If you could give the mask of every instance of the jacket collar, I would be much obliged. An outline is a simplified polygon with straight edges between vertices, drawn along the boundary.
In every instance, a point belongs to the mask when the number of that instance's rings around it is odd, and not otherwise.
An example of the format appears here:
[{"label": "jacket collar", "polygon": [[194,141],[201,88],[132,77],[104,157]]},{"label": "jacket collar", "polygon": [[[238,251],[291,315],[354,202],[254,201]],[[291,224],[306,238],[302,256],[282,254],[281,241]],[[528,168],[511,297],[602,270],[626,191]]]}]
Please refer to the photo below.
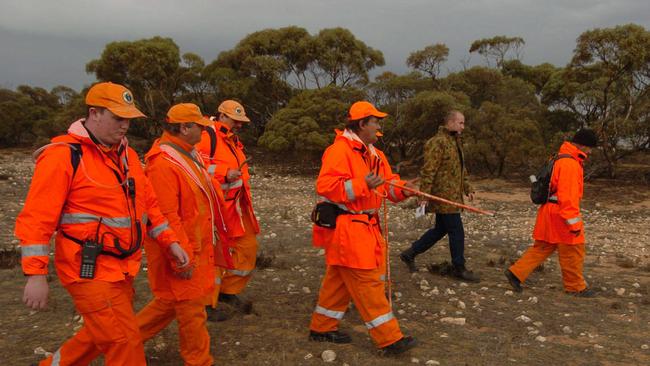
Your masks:
[{"label": "jacket collar", "polygon": [[564,141],[559,150],[560,155],[561,154],[566,154],[570,155],[575,159],[583,165],[583,161],[587,158],[587,154],[582,151],[575,146],[575,145],[568,141]]},{"label": "jacket collar", "polygon": [[84,125],[86,119],[82,118],[72,123],[69,127],[67,132],[81,143],[87,145],[94,146],[104,153],[108,153],[114,151],[118,153],[118,155],[125,151],[128,146],[128,139],[125,137],[123,137],[120,143],[112,146],[105,146],[100,143],[95,137],[91,135],[90,131]]},{"label": "jacket collar", "polygon": [[340,139],[346,141],[352,148],[352,149],[360,152],[364,155],[367,151],[373,156],[378,157],[375,147],[371,144],[366,145],[359,137],[356,133],[348,129],[342,130],[335,130],[337,136],[336,140]]}]

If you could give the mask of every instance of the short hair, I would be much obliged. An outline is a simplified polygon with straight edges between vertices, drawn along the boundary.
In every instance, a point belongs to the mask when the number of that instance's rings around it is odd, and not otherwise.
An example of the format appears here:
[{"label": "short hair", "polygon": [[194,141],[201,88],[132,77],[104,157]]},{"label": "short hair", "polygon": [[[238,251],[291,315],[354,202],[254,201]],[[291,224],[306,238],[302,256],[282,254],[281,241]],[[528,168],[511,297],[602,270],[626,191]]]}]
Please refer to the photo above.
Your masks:
[{"label": "short hair", "polygon": [[346,124],[345,128],[352,131],[352,132],[357,133],[359,132],[361,127],[360,125],[363,121],[367,124],[371,116],[360,119],[350,121]]},{"label": "short hair", "polygon": [[456,116],[457,115],[462,115],[464,114],[460,111],[455,109],[452,109],[445,115],[444,122],[446,124],[450,121],[454,119]]},{"label": "short hair", "polygon": [[97,110],[101,113],[102,113],[108,108],[95,106],[88,105],[87,107],[86,115],[85,119],[87,120],[90,116],[90,108],[93,108]]}]

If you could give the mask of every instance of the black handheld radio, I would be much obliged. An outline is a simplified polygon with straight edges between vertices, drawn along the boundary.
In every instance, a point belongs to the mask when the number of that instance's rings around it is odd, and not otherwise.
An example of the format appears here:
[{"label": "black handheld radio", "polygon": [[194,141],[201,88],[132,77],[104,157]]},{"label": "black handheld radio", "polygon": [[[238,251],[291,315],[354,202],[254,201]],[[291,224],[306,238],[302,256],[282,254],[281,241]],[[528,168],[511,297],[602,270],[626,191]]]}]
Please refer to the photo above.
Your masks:
[{"label": "black handheld radio", "polygon": [[102,251],[103,245],[92,240],[88,240],[83,243],[81,254],[81,258],[80,277],[86,279],[93,279],[95,275],[97,258]]}]

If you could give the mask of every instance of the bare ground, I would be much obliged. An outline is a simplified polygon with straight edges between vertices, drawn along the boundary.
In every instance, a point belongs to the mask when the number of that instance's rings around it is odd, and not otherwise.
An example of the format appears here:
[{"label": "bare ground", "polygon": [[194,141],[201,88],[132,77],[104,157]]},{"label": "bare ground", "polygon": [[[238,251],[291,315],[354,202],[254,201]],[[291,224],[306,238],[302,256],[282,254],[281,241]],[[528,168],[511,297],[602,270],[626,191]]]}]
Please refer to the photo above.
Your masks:
[{"label": "bare ground", "polygon": [[[522,294],[512,294],[502,272],[529,245],[536,207],[529,202],[525,183],[484,180],[478,182],[478,206],[497,211],[494,217],[465,214],[468,266],[483,277],[480,284],[463,283],[426,272],[425,265],[449,260],[446,239],[418,258],[420,272],[410,275],[396,256],[430,226],[429,219],[414,220],[413,203],[407,202],[390,208],[389,224],[395,313],[404,332],[418,338],[420,346],[403,356],[388,359],[378,356],[357,313],[352,306],[340,326],[354,337],[351,345],[336,345],[308,342],[308,326],[324,270],[324,256],[311,246],[309,214],[316,198],[313,191],[314,176],[290,175],[287,170],[271,164],[255,166],[254,191],[256,208],[261,222],[260,251],[266,266],[258,269],[245,295],[254,302],[254,314],[237,316],[226,322],[208,325],[212,340],[212,351],[218,364],[247,365],[318,365],[324,363],[320,356],[325,349],[336,351],[336,365],[440,364],[445,365],[649,365],[650,360],[650,193],[647,186],[620,186],[615,182],[600,181],[587,185],[584,209],[588,242],[585,272],[590,285],[599,290],[599,296],[591,299],[574,298],[563,293],[557,258],[553,256],[529,280]],[[44,312],[32,312],[20,302],[24,280],[20,267],[15,266],[13,222],[22,205],[31,174],[32,165],[26,150],[4,150],[0,157],[0,193],[4,198],[0,215],[1,254],[0,284],[0,365],[28,365],[44,357],[34,353],[52,352],[80,326],[68,295],[52,274],[50,307]],[[176,327],[172,326],[146,345],[150,365],[180,365]],[[142,272],[137,279],[135,308],[140,309],[150,298],[146,277]],[[465,318],[464,326],[441,322],[444,317]],[[530,320],[521,322],[522,314]]]}]

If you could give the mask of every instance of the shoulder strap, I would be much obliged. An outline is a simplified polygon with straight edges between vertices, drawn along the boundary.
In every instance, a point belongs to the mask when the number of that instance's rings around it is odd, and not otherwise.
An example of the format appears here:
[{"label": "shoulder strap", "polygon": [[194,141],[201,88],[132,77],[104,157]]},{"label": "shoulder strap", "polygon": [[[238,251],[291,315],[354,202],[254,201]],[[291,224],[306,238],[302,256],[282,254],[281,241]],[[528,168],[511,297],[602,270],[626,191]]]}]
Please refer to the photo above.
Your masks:
[{"label": "shoulder strap", "polygon": [[73,168],[73,173],[72,178],[73,176],[73,179],[76,174],[82,155],[82,148],[80,143],[68,143],[69,148],[70,146],[71,154],[71,164]]},{"label": "shoulder strap", "polygon": [[210,150],[209,159],[213,159],[216,152],[217,140],[216,132],[215,132],[214,128],[210,127],[208,127],[204,130],[206,130],[209,136],[210,140]]}]

